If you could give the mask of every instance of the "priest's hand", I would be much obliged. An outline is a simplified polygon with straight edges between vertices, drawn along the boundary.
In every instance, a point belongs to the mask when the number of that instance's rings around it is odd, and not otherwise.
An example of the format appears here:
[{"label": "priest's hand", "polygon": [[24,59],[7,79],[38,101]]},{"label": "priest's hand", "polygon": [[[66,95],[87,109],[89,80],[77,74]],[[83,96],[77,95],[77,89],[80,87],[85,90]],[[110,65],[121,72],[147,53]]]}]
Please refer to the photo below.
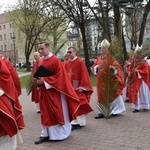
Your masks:
[{"label": "priest's hand", "polygon": [[40,85],[44,84],[44,79],[42,78],[38,78],[37,80],[37,84]]},{"label": "priest's hand", "polygon": [[83,89],[79,88],[75,89],[79,92],[83,92]]}]

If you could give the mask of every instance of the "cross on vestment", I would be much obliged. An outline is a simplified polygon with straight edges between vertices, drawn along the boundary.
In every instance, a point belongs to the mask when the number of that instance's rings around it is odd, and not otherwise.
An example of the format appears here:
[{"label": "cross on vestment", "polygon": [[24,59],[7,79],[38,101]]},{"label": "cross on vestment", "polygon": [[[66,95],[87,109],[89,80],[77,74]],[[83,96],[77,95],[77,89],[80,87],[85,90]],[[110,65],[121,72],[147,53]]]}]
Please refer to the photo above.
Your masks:
[{"label": "cross on vestment", "polygon": [[71,79],[72,74],[73,76],[72,68],[70,68],[68,72],[69,78]]}]

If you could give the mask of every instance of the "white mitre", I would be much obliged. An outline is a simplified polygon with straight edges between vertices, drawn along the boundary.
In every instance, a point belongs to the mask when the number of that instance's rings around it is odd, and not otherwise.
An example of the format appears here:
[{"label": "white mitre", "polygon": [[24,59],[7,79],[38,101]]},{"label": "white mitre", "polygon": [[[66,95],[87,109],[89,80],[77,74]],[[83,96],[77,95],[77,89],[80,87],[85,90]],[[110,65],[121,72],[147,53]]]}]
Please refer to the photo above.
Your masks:
[{"label": "white mitre", "polygon": [[110,44],[107,39],[105,39],[101,42],[100,46],[101,44],[101,48],[102,46],[108,48],[109,48]]},{"label": "white mitre", "polygon": [[137,51],[140,52],[142,51],[142,44],[140,47],[137,43],[135,50],[136,53]]}]

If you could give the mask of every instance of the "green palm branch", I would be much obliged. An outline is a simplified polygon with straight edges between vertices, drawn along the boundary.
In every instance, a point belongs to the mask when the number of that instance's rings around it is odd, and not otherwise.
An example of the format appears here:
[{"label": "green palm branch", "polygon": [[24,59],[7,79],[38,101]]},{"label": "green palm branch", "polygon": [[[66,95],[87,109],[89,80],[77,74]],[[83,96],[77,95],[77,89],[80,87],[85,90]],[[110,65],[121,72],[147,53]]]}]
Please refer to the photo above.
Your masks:
[{"label": "green palm branch", "polygon": [[33,75],[32,74],[28,77],[27,76],[26,86],[26,90],[28,96],[32,91],[33,90],[37,83],[33,80]]},{"label": "green palm branch", "polygon": [[114,61],[114,57],[110,55],[107,57],[109,57],[107,62],[102,62],[103,67],[103,71],[99,74],[98,80],[99,80],[101,84],[101,88],[97,90],[100,90],[100,96],[99,94],[100,100],[97,101],[101,103],[97,103],[98,108],[102,114],[103,114],[105,118],[109,118],[110,115],[115,106],[115,104],[113,107],[113,101],[116,97],[117,95],[114,94],[118,85],[119,80],[116,80],[114,73],[111,69],[110,71],[110,65],[112,65]]},{"label": "green palm branch", "polygon": [[102,87],[99,90],[98,88],[100,95],[99,94],[100,100],[98,100],[97,106],[99,110],[104,116],[107,119],[111,116],[112,110],[114,111],[118,109],[113,101],[118,95],[116,95],[116,88],[118,88],[118,84],[119,82],[115,77],[113,68],[111,71],[110,66],[111,65],[112,65],[115,60],[115,59],[119,62],[118,66],[116,67],[121,67],[119,64],[123,64],[124,58],[123,60],[122,42],[122,17],[120,17],[119,29],[119,33],[118,38],[116,38],[110,43],[108,59],[107,63],[106,61],[102,62],[103,70],[100,74],[98,78],[98,79],[100,82]]}]

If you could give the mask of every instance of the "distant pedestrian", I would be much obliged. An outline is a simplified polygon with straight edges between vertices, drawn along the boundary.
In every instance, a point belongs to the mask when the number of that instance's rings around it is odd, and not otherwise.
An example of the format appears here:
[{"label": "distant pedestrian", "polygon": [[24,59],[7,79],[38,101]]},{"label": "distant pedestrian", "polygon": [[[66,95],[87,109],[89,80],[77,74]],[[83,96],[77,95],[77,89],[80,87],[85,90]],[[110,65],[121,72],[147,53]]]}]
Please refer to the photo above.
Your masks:
[{"label": "distant pedestrian", "polygon": [[65,66],[65,63],[69,60],[69,56],[67,52],[64,56],[64,60],[63,63]]}]

